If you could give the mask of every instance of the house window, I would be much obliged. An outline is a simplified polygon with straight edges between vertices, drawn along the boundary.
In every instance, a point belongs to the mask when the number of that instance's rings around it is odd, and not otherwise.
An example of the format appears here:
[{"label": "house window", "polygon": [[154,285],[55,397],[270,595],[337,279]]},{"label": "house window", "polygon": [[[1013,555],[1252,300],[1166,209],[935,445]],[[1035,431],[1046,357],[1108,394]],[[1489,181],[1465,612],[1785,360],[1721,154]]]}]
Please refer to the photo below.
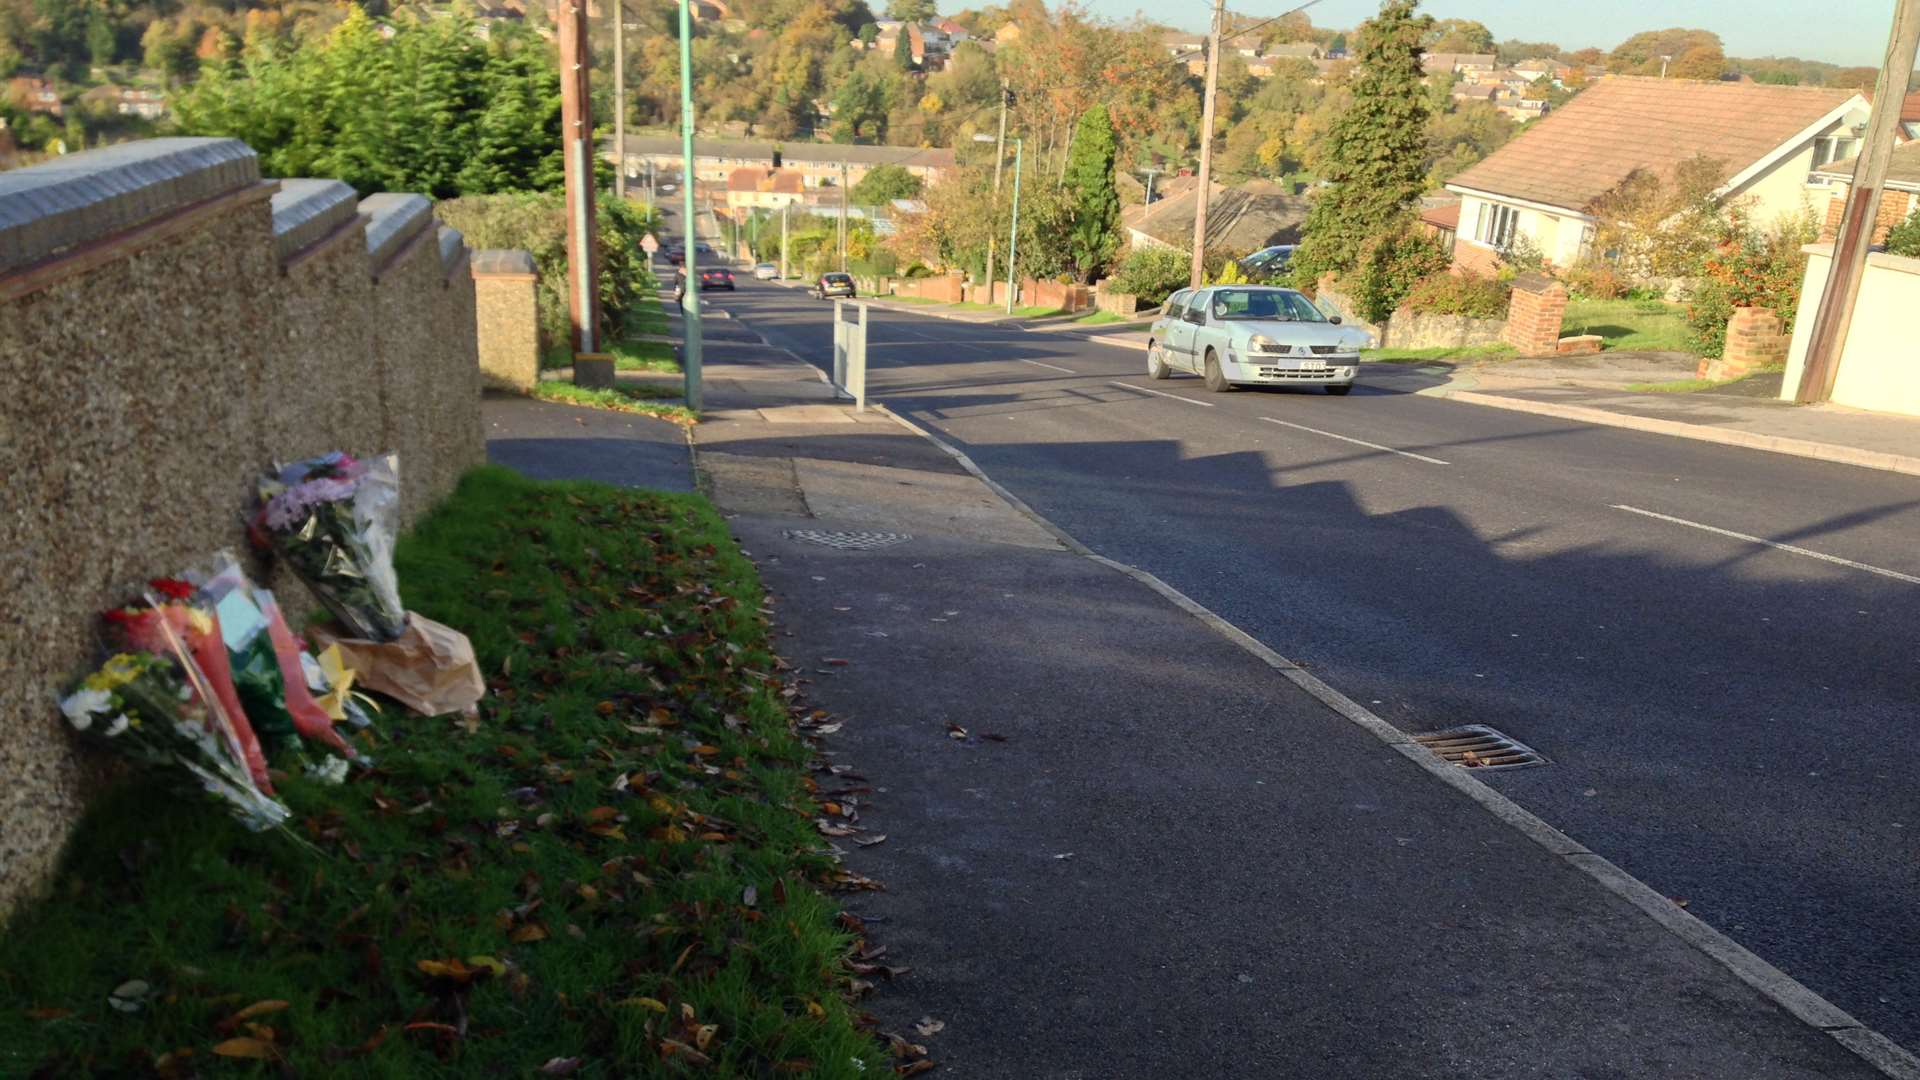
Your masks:
[{"label": "house window", "polygon": [[1830,136],[1814,139],[1814,169],[1836,162],[1846,160],[1853,157],[1860,140],[1841,136]]},{"label": "house window", "polygon": [[1512,240],[1518,212],[1514,208],[1500,204],[1482,203],[1479,209],[1474,237],[1479,243],[1502,250],[1508,247]]}]

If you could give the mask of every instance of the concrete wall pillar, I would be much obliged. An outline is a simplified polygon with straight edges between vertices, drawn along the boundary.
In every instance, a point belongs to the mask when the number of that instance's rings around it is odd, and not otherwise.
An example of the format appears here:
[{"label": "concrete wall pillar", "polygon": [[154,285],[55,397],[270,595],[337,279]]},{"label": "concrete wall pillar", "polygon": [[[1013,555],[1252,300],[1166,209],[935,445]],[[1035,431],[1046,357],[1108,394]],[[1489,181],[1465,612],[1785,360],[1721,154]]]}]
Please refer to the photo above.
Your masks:
[{"label": "concrete wall pillar", "polygon": [[514,249],[494,249],[475,252],[472,257],[472,271],[475,284],[479,364],[482,379],[488,388],[529,392],[538,380],[540,360],[536,265],[529,251]]}]

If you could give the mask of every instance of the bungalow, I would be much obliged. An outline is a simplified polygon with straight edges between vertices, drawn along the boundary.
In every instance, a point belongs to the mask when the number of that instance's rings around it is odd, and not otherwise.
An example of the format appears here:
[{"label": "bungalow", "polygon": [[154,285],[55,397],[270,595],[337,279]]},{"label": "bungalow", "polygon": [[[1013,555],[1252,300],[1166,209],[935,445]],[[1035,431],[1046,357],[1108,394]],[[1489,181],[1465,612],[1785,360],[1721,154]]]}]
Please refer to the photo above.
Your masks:
[{"label": "bungalow", "polygon": [[1456,266],[1489,272],[1518,237],[1525,237],[1556,266],[1569,266],[1588,250],[1594,233],[1593,203],[1636,172],[1668,176],[1682,162],[1701,157],[1717,162],[1723,179],[1717,193],[1723,200],[1740,200],[1763,222],[1810,207],[1829,185],[1816,170],[1853,154],[1869,109],[1863,95],[1847,90],[1609,75],[1445,185],[1462,198],[1459,235],[1454,250]]},{"label": "bungalow", "polygon": [[1295,59],[1318,60],[1325,58],[1325,54],[1319,45],[1309,42],[1293,42],[1275,45],[1267,49],[1265,55],[1270,59],[1291,58]]},{"label": "bungalow", "polygon": [[[1232,188],[1212,183],[1207,222],[1207,247],[1240,255],[1276,244],[1295,242],[1306,217],[1308,202],[1284,186],[1271,181],[1254,180]],[[1149,206],[1132,208],[1122,219],[1132,247],[1191,251],[1197,199],[1197,182],[1181,187],[1168,183],[1169,193]]]},{"label": "bungalow", "polygon": [[1424,71],[1429,75],[1452,73],[1460,73],[1471,77],[1477,72],[1492,72],[1497,65],[1497,56],[1492,54],[1427,53],[1421,58]]},{"label": "bungalow", "polygon": [[[1882,243],[1893,226],[1907,219],[1920,205],[1920,142],[1907,142],[1892,151],[1874,226],[1873,243]],[[1837,232],[1843,208],[1858,162],[1857,156],[1816,169],[1814,176],[1835,186],[1826,210],[1819,242],[1831,242]]]}]

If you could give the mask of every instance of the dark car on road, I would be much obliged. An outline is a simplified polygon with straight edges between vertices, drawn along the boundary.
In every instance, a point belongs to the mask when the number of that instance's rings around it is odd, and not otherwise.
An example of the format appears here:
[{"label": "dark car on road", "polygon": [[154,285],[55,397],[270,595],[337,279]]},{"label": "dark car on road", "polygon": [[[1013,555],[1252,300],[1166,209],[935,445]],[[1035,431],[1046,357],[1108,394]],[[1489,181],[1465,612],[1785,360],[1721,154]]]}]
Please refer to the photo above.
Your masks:
[{"label": "dark car on road", "polygon": [[820,275],[810,292],[816,298],[825,299],[831,297],[840,297],[853,298],[857,295],[854,281],[850,274],[835,272]]},{"label": "dark car on road", "polygon": [[730,269],[723,267],[713,267],[697,269],[700,280],[700,286],[703,291],[718,289],[734,291],[736,287],[733,273]]},{"label": "dark car on road", "polygon": [[674,244],[664,248],[664,253],[669,263],[675,266],[683,266],[685,259],[685,248],[679,244]]}]

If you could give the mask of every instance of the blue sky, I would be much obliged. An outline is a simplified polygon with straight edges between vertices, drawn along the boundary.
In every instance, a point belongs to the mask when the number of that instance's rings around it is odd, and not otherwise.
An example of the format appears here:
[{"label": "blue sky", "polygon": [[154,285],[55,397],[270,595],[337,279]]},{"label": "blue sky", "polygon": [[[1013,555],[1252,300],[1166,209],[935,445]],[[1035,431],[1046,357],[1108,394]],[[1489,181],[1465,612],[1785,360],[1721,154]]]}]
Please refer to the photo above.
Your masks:
[{"label": "blue sky", "polygon": [[[1796,56],[1847,65],[1878,65],[1884,52],[1895,0],[1425,0],[1421,9],[1435,16],[1475,19],[1490,27],[1496,38],[1555,42],[1570,50],[1591,45],[1608,50],[1637,31],[1679,26],[1712,30],[1721,36],[1730,56]],[[1321,0],[1307,11],[1317,26],[1351,27],[1378,9],[1378,0]],[[1150,18],[1197,31],[1206,25],[1209,7],[1204,0],[1176,0],[1145,10]],[[1274,15],[1287,10],[1298,0],[1229,0],[1230,9],[1251,16]],[[1090,7],[1101,15],[1127,17],[1142,7],[1140,0],[1091,0]]]}]

